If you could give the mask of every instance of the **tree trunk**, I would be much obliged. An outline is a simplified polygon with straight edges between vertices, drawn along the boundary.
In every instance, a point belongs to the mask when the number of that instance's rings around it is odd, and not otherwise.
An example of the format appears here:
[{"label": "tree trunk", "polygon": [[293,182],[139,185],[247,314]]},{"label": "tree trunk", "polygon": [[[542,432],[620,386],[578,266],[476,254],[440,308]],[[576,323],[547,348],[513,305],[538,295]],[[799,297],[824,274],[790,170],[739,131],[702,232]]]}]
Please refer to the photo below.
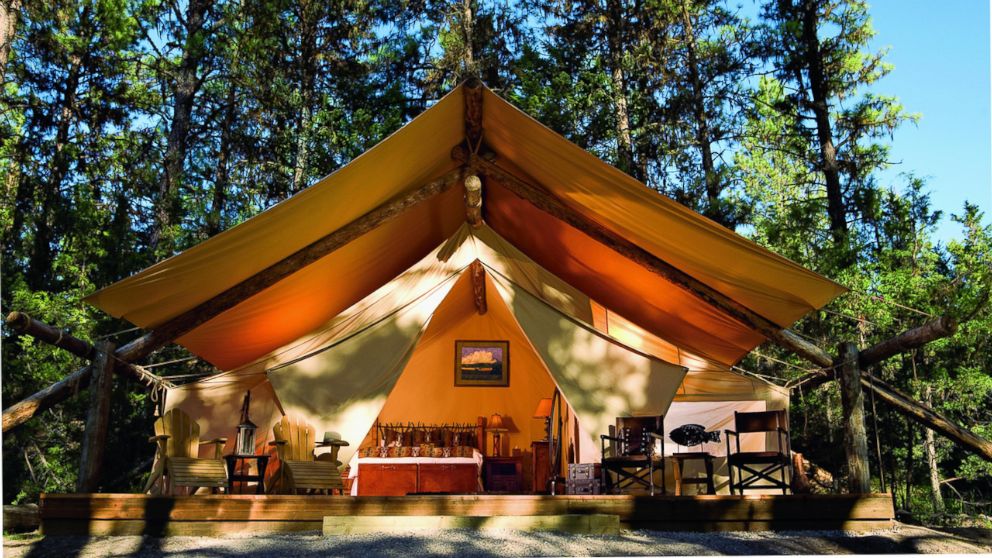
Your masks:
[{"label": "tree trunk", "polygon": [[0,84],[6,84],[5,75],[6,65],[8,61],[12,43],[15,37],[21,5],[21,0],[0,0]]},{"label": "tree trunk", "polygon": [[150,235],[149,246],[153,251],[158,248],[166,231],[174,222],[180,212],[178,191],[183,179],[184,164],[188,153],[188,143],[192,122],[192,115],[196,96],[203,81],[198,75],[200,65],[207,53],[204,44],[206,39],[204,25],[207,13],[214,0],[189,0],[184,24],[186,35],[181,59],[173,81],[173,114],[168,135],[162,175],[159,180],[155,222]]},{"label": "tree trunk", "polygon": [[462,60],[463,64],[462,73],[460,81],[473,77],[478,77],[478,74],[474,59],[473,44],[474,17],[472,7],[472,0],[463,0],[462,11],[463,47]]},{"label": "tree trunk", "polygon": [[824,174],[828,204],[828,214],[830,222],[830,230],[834,245],[839,248],[845,248],[848,229],[839,169],[830,118],[828,79],[824,72],[822,56],[818,36],[819,21],[817,12],[818,4],[817,0],[803,0],[802,9],[802,39],[804,51],[805,65],[808,72],[809,84],[813,99],[811,106],[815,120],[820,156],[820,169]]},{"label": "tree trunk", "polygon": [[864,400],[861,382],[861,371],[858,365],[858,349],[855,343],[842,343],[838,349],[838,361],[844,421],[844,442],[848,468],[848,492],[854,494],[865,494],[870,492],[870,478],[868,466],[868,455],[867,438],[864,420]]},{"label": "tree trunk", "polygon": [[306,185],[306,176],[308,168],[309,147],[308,140],[313,108],[317,68],[317,16],[314,12],[310,1],[301,3],[300,12],[300,54],[297,61],[300,78],[299,89],[301,105],[297,122],[297,136],[291,195],[301,191]]},{"label": "tree trunk", "polygon": [[608,16],[606,23],[608,42],[608,56],[610,63],[612,93],[617,139],[617,159],[618,167],[623,171],[639,179],[633,156],[633,145],[626,92],[626,84],[623,66],[623,42],[622,31],[624,14],[620,0],[608,0],[607,5]]},{"label": "tree trunk", "polygon": [[237,92],[232,77],[232,82],[229,86],[225,102],[225,111],[221,126],[221,135],[217,158],[216,169],[211,208],[206,220],[207,236],[214,236],[223,230],[223,211],[226,200],[229,181],[229,174],[230,154],[233,144],[231,137],[231,130],[234,125],[236,112]]},{"label": "tree trunk", "polygon": [[[941,492],[941,487],[934,433],[933,429],[925,428],[924,448],[926,452],[929,471],[929,476],[931,491],[931,498],[933,502],[935,514],[944,514],[944,504]],[[931,408],[933,404],[932,389],[930,385],[925,386],[925,401]]]},{"label": "tree trunk", "polygon": [[687,53],[687,68],[691,93],[692,105],[695,122],[695,139],[700,153],[701,165],[703,170],[706,195],[706,206],[703,211],[704,215],[725,226],[731,226],[722,211],[719,197],[722,189],[719,178],[716,172],[712,149],[712,138],[705,102],[704,87],[700,78],[696,39],[691,17],[687,8],[685,0],[683,0],[681,7],[685,32],[685,38]]},{"label": "tree trunk", "polygon": [[[70,66],[65,80],[59,105],[55,112],[59,115],[55,136],[54,150],[49,169],[48,181],[39,193],[41,197],[40,207],[34,210],[34,237],[27,277],[29,286],[34,290],[45,289],[51,276],[53,255],[51,244],[54,235],[53,230],[56,208],[58,204],[62,185],[69,172],[71,162],[67,149],[70,133],[77,111],[78,92],[85,59],[76,53],[70,56]],[[89,8],[85,7],[80,16],[85,19],[89,17]]]},{"label": "tree trunk", "polygon": [[914,424],[909,419],[907,421],[906,460],[904,469],[906,474],[905,483],[905,492],[904,507],[907,512],[911,512],[912,508],[912,486],[913,468],[915,464],[913,453],[914,452],[915,434]]}]

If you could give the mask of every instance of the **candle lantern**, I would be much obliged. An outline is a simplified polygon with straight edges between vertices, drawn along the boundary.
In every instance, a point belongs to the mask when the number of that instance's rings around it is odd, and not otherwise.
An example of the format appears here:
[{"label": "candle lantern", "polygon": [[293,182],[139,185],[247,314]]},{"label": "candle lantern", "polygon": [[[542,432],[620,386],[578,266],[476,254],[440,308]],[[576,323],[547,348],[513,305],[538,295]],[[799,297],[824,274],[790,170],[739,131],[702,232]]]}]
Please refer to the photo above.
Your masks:
[{"label": "candle lantern", "polygon": [[236,455],[246,456],[255,454],[255,438],[257,427],[249,418],[250,392],[246,392],[243,404],[240,423],[237,428],[237,433],[235,451]]}]

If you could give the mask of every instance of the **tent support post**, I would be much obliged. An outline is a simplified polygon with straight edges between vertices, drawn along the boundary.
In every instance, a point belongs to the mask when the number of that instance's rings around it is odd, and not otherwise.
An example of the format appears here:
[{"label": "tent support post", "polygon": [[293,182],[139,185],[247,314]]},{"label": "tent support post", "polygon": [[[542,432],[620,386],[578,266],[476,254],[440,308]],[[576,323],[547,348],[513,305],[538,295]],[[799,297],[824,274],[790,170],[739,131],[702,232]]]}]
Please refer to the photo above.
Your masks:
[{"label": "tent support post", "polygon": [[488,311],[486,295],[486,290],[485,271],[481,262],[477,259],[470,264],[470,270],[473,286],[474,303],[478,314],[483,316]]},{"label": "tent support post", "polygon": [[864,399],[861,382],[861,371],[858,361],[859,352],[856,344],[847,342],[839,344],[838,351],[839,356],[836,365],[839,373],[844,421],[844,442],[848,468],[848,492],[854,494],[870,493],[867,439],[864,417]]},{"label": "tent support post", "polygon": [[474,228],[478,228],[483,224],[482,211],[483,198],[482,193],[482,183],[478,176],[474,175],[469,175],[464,179],[465,193],[466,221]]},{"label": "tent support post", "polygon": [[84,434],[79,474],[75,492],[84,493],[91,493],[96,491],[99,485],[109,425],[110,409],[110,402],[113,384],[114,368],[114,345],[110,342],[105,341],[99,344],[92,366],[92,388],[90,392],[90,401]]}]

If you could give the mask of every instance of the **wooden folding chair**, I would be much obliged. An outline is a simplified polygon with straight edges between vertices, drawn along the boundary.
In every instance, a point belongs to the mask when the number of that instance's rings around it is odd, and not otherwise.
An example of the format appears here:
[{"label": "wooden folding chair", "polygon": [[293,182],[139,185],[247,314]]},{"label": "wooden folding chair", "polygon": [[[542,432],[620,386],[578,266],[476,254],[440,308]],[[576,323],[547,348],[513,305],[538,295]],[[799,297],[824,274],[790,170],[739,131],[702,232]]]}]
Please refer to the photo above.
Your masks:
[{"label": "wooden folding chair", "polygon": [[[788,427],[788,418],[785,410],[755,412],[735,412],[735,430],[726,430],[726,438],[728,459],[729,487],[732,495],[738,489],[742,495],[746,489],[781,489],[784,495],[789,488],[787,470],[791,462],[791,450]],[[760,451],[742,452],[740,446],[740,435],[746,433],[776,434],[777,442],[777,449],[773,451]],[[736,440],[735,452],[731,452],[731,435]],[[772,476],[776,472],[780,473],[780,479]],[[737,469],[737,480],[734,479],[734,469]],[[749,475],[746,479],[745,472]]]},{"label": "wooden folding chair", "polygon": [[295,494],[299,489],[330,494],[336,489],[343,495],[344,487],[338,467],[334,461],[318,461],[315,457],[316,439],[313,427],[301,420],[283,416],[281,420],[273,426],[274,440],[270,444],[276,447],[280,463],[280,469],[277,479],[272,485],[273,490],[278,485],[282,491]]},{"label": "wooden folding chair", "polygon": [[[607,493],[615,493],[635,487],[647,487],[651,495],[655,495],[655,488],[654,472],[659,469],[662,473],[662,493],[665,493],[663,415],[653,417],[618,417],[615,433],[600,436],[602,456],[601,469],[602,482]],[[655,452],[656,440],[661,442],[661,452]],[[607,442],[611,442],[612,452],[608,455]]]},{"label": "wooden folding chair", "polygon": [[[207,441],[199,441],[200,426],[180,409],[172,409],[154,422],[155,435],[148,440],[157,444],[156,453],[151,474],[144,488],[144,492],[149,493],[155,488],[155,492],[174,494],[177,486],[191,487],[194,493],[198,487],[210,487],[214,493],[219,488],[227,488],[228,484],[227,470],[222,454],[227,438],[218,438]],[[214,458],[199,458],[199,447],[202,443],[215,445]],[[164,487],[159,488],[154,487],[159,480],[163,481]]]}]

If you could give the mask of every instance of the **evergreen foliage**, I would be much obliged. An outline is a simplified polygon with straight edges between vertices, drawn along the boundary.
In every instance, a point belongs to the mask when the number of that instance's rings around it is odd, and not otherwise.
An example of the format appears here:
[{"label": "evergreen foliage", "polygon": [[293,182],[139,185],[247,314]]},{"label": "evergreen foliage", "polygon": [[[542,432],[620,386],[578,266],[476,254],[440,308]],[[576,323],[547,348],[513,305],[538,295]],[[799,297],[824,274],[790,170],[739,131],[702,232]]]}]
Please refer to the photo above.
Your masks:
[{"label": "evergreen foliage", "polygon": [[[19,310],[92,341],[104,335],[124,343],[137,333],[79,301],[83,296],[244,221],[347,163],[425,109],[467,76],[475,75],[540,121],[657,190],[773,250],[850,287],[852,292],[799,323],[795,330],[834,352],[839,341],[855,340],[864,348],[942,314],[961,320],[958,334],[877,366],[872,372],[986,437],[992,436],[992,231],[978,206],[967,205],[949,218],[961,225],[962,237],[944,245],[934,241],[934,227],[945,217],[932,209],[925,181],[908,173],[896,184],[882,182],[892,130],[913,119],[896,99],[866,91],[890,69],[883,52],[867,51],[872,31],[869,6],[861,0],[765,0],[754,22],[723,0],[393,0],[260,0],[64,0],[12,4],[17,10],[0,99],[0,230],[2,234],[2,312]],[[872,441],[872,474],[882,469],[900,507],[917,513],[990,512],[992,465],[939,438],[931,440],[918,426],[879,405],[869,408],[869,434],[880,438],[880,464]],[[39,492],[72,490],[77,472],[86,399],[75,397],[3,437],[4,503],[35,501]],[[153,448],[145,442],[155,404],[145,390],[117,379],[105,490],[134,490],[141,486]],[[838,477],[844,475],[840,439],[840,398],[834,385],[793,394],[794,447]],[[80,359],[4,330],[2,404],[6,407],[82,366]],[[766,345],[740,366],[783,382],[801,375],[809,365]],[[210,372],[210,366],[191,359],[159,369],[168,376]],[[175,345],[153,354],[150,363],[188,356]]]}]

